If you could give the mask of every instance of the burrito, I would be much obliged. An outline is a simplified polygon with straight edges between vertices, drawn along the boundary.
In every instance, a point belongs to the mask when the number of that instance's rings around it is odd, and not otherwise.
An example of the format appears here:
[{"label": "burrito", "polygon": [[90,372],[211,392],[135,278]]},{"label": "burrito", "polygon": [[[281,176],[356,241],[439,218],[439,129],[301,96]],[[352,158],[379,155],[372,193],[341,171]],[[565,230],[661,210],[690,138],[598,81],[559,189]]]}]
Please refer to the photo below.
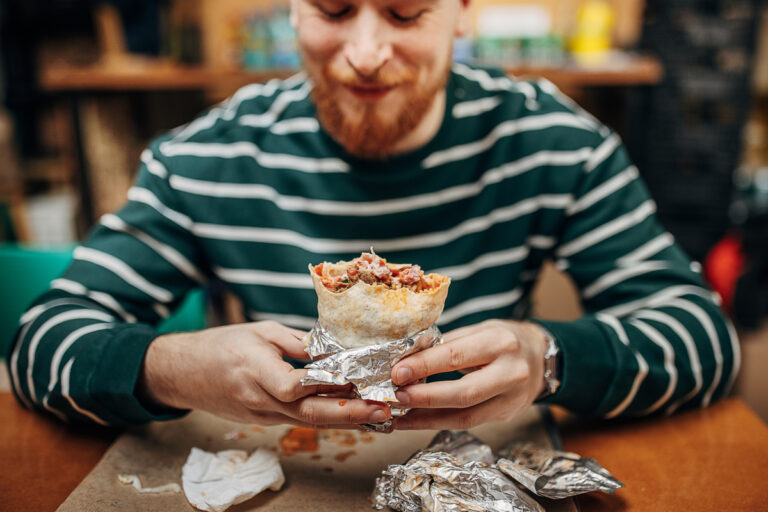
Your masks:
[{"label": "burrito", "polygon": [[435,273],[425,275],[418,265],[389,263],[372,251],[352,260],[334,263],[324,262],[314,266],[310,264],[309,269],[318,298],[318,322],[346,349],[378,344],[410,336],[432,326],[442,313],[451,278]]}]

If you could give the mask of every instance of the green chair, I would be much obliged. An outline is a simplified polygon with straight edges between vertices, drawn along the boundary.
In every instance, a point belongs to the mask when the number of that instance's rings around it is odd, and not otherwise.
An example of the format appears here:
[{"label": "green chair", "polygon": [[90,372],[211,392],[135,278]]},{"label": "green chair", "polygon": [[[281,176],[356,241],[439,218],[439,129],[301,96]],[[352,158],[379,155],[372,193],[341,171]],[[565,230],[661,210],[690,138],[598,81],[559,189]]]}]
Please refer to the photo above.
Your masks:
[{"label": "green chair", "polygon": [[[18,326],[19,319],[30,303],[47,289],[51,281],[61,276],[72,260],[73,246],[46,249],[26,247],[14,244],[0,244],[0,359],[4,357]],[[196,289],[189,293],[177,310],[158,327],[162,333],[199,330],[206,327],[206,301],[203,289]]]}]

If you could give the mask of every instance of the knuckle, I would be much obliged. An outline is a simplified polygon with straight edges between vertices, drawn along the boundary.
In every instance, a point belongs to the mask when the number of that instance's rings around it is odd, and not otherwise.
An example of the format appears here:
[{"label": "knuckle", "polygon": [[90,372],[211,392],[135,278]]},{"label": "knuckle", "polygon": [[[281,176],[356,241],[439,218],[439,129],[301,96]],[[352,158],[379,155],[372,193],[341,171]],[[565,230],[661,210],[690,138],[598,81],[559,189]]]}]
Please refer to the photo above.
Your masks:
[{"label": "knuckle", "polygon": [[454,345],[450,344],[446,345],[448,360],[449,365],[451,369],[459,369],[463,367],[465,361],[465,357],[464,352]]},{"label": "knuckle", "polygon": [[481,401],[481,392],[477,389],[473,388],[461,392],[458,396],[458,406],[463,408],[471,406],[476,404]]},{"label": "knuckle", "polygon": [[502,350],[506,352],[515,353],[519,351],[520,347],[520,343],[519,339],[515,334],[508,331],[499,334],[499,338],[501,341]]},{"label": "knuckle", "polygon": [[268,403],[264,398],[258,394],[250,392],[252,393],[244,393],[241,395],[240,402],[246,407],[250,410],[255,411],[266,410]]},{"label": "knuckle", "polygon": [[299,414],[303,421],[313,426],[319,426],[324,424],[322,412],[318,406],[311,401],[304,401],[300,407]]},{"label": "knuckle", "polygon": [[276,391],[276,398],[283,402],[289,402],[294,401],[298,397],[299,391],[298,386],[300,386],[299,382],[284,380],[278,384]]},{"label": "knuckle", "polygon": [[349,406],[350,407],[345,407],[343,419],[346,424],[357,424],[366,422],[368,418],[364,418],[363,410],[357,407]]},{"label": "knuckle", "polygon": [[508,377],[511,385],[521,385],[526,383],[530,380],[531,376],[531,367],[527,364],[521,364],[516,367],[513,371],[509,372]]},{"label": "knuckle", "polygon": [[418,354],[418,357],[415,357],[411,365],[412,370],[413,374],[413,378],[419,378],[430,374],[431,366],[429,360],[423,354]]},{"label": "knuckle", "polygon": [[422,407],[427,408],[433,408],[437,405],[436,403],[436,399],[433,394],[427,393],[417,394],[418,402],[422,404]]}]

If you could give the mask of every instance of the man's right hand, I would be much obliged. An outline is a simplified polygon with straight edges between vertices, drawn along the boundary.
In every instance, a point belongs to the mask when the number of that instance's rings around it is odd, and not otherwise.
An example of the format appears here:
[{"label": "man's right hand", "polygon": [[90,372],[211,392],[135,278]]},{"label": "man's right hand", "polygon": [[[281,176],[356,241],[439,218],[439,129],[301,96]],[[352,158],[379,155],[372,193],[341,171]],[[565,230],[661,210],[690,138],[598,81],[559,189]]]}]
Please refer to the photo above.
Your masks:
[{"label": "man's right hand", "polygon": [[233,421],[269,425],[289,423],[304,426],[327,426],[337,428],[352,428],[359,424],[381,422],[391,417],[387,405],[356,399],[343,400],[315,395],[341,390],[336,387],[302,386],[301,379],[308,371],[295,369],[282,359],[283,355],[302,359],[306,357],[303,343],[299,340],[305,333],[268,321],[213,328],[191,333],[178,333],[160,336],[151,343],[145,358],[137,390],[144,399],[162,405],[183,409],[200,409]]}]

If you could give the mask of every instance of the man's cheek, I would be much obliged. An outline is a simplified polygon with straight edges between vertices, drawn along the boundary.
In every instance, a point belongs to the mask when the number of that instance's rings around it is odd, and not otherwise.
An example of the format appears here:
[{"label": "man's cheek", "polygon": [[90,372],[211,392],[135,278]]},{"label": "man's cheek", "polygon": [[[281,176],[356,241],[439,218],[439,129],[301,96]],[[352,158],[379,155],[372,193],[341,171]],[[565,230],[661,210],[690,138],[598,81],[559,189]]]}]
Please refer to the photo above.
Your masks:
[{"label": "man's cheek", "polygon": [[299,33],[298,44],[308,58],[319,60],[329,58],[342,47],[341,42],[336,38],[337,33],[329,29],[324,24],[307,22]]}]

